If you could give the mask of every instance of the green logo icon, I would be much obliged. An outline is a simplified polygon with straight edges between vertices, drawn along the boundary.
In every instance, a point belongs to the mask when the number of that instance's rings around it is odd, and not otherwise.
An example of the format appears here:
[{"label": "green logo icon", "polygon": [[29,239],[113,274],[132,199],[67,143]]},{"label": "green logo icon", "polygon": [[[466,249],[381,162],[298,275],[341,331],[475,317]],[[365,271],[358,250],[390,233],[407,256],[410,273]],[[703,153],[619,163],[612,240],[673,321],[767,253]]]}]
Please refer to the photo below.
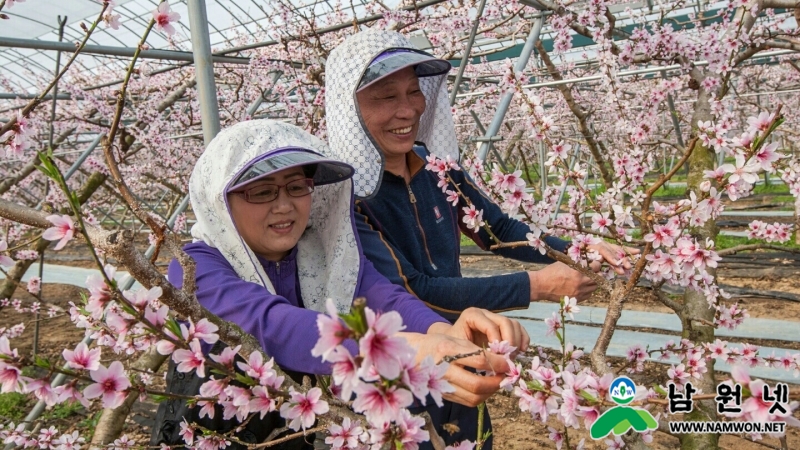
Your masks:
[{"label": "green logo icon", "polygon": [[627,377],[622,376],[615,378],[611,384],[609,393],[613,401],[618,405],[607,410],[592,424],[590,431],[592,439],[597,440],[601,439],[612,433],[616,436],[624,434],[632,428],[638,432],[643,432],[656,429],[658,425],[654,417],[647,410],[640,408],[625,406],[635,398],[636,390],[635,384]]}]

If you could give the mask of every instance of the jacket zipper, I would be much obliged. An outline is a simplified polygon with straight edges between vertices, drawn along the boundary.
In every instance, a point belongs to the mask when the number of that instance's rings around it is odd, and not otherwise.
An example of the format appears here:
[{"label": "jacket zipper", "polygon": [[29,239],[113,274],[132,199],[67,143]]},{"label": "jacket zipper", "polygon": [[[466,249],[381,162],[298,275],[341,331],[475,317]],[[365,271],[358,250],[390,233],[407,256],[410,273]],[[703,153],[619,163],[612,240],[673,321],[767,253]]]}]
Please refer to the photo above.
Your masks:
[{"label": "jacket zipper", "polygon": [[278,276],[280,276],[280,261],[277,261],[276,264],[276,271]]},{"label": "jacket zipper", "polygon": [[417,224],[422,236],[423,241],[423,245],[425,249],[430,264],[434,270],[438,270],[438,267],[434,263],[428,248],[427,243],[426,236],[423,228],[420,222],[418,212],[416,205],[416,199],[414,194],[410,186],[410,184],[406,183],[409,195],[410,201],[413,207]]}]

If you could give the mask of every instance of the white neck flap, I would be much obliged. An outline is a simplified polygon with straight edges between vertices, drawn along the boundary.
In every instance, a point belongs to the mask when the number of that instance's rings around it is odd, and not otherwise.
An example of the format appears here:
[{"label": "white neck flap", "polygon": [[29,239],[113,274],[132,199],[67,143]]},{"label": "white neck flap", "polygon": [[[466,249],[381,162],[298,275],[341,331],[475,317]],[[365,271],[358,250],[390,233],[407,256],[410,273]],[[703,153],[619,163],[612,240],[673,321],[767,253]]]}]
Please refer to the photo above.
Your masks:
[{"label": "white neck flap", "polygon": [[[270,293],[275,294],[274,288],[254,253],[244,242],[237,231],[227,207],[225,190],[232,179],[254,160],[281,148],[298,147],[313,150],[325,155],[330,152],[324,142],[294,126],[269,120],[253,120],[236,124],[220,132],[197,161],[189,182],[191,203],[198,222],[190,230],[194,241],[201,241],[219,250],[243,280],[263,285]],[[361,261],[351,216],[352,185],[350,180],[316,187],[312,197],[312,207],[308,227],[298,243],[297,263],[301,292],[305,308],[324,313],[326,298],[332,298],[339,312],[349,312],[359,277]]]},{"label": "white neck flap", "polygon": [[[368,30],[356,34],[350,37],[332,51],[326,65],[326,118],[331,157],[346,162],[356,168],[353,180],[356,196],[368,198],[374,195],[381,183],[385,159],[362,124],[356,102],[356,89],[363,74],[371,61],[388,48],[415,48],[405,36],[394,31]],[[447,91],[446,75],[420,77],[420,87],[426,98],[426,110],[421,118],[417,140],[425,143],[432,154],[442,158],[449,155],[454,159],[458,158],[459,152]]]}]

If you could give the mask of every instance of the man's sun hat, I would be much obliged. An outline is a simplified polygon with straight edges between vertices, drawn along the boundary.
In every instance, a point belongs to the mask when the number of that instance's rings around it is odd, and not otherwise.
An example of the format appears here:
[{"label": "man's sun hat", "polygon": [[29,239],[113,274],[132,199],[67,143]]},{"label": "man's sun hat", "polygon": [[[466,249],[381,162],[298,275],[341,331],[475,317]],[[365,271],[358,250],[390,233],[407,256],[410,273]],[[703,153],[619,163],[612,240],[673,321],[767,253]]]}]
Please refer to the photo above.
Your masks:
[{"label": "man's sun hat", "polygon": [[448,61],[437,58],[425,52],[419,50],[407,48],[392,48],[384,51],[372,60],[362,77],[357,90],[361,90],[371,85],[381,79],[391,74],[408,67],[414,67],[415,72],[418,77],[426,77],[447,74],[452,67]]},{"label": "man's sun hat", "polygon": [[352,177],[354,173],[354,168],[346,163],[328,158],[312,150],[295,147],[290,147],[265,154],[263,159],[259,159],[243,169],[241,174],[233,180],[226,192],[231,192],[241,188],[245,185],[266,177],[278,171],[295,167],[311,165],[316,166],[313,175],[314,185],[319,186],[344,181]]}]

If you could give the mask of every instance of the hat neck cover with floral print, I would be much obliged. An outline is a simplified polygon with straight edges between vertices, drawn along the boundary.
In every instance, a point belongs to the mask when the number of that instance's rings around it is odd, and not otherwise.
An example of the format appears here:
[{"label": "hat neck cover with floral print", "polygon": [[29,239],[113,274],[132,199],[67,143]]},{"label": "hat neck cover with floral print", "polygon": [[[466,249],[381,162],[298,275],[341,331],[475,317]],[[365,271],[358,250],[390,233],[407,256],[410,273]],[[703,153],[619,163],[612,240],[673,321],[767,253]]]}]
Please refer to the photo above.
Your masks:
[{"label": "hat neck cover with floral print", "polygon": [[[387,49],[398,48],[416,49],[409,40],[397,31],[367,30],[351,36],[333,50],[328,58],[325,69],[326,82],[325,91],[327,131],[330,150],[327,155],[352,165],[356,170],[353,179],[355,195],[362,198],[368,198],[374,195],[381,184],[384,166],[384,157],[361,120],[356,99],[356,91],[363,75],[372,61]],[[448,155],[455,159],[459,153],[447,91],[446,74],[420,78],[420,87],[426,99],[426,109],[420,120],[419,130],[416,140],[425,143],[431,153],[442,158]]]},{"label": "hat neck cover with floral print", "polygon": [[[239,235],[230,213],[226,193],[233,183],[254,164],[292,148],[308,149],[323,155],[329,153],[324,142],[295,126],[270,120],[252,120],[239,123],[223,130],[215,137],[197,161],[189,182],[190,199],[197,222],[192,226],[191,233],[194,241],[202,241],[211,247],[218,249],[242,280],[262,285],[269,292],[275,295],[275,290],[256,255]],[[348,312],[355,294],[362,263],[351,212],[352,196],[352,185],[348,180],[318,186],[312,195],[312,204],[308,226],[298,242],[297,265],[300,286],[305,308],[324,313],[327,298],[333,299],[339,312]]]}]

